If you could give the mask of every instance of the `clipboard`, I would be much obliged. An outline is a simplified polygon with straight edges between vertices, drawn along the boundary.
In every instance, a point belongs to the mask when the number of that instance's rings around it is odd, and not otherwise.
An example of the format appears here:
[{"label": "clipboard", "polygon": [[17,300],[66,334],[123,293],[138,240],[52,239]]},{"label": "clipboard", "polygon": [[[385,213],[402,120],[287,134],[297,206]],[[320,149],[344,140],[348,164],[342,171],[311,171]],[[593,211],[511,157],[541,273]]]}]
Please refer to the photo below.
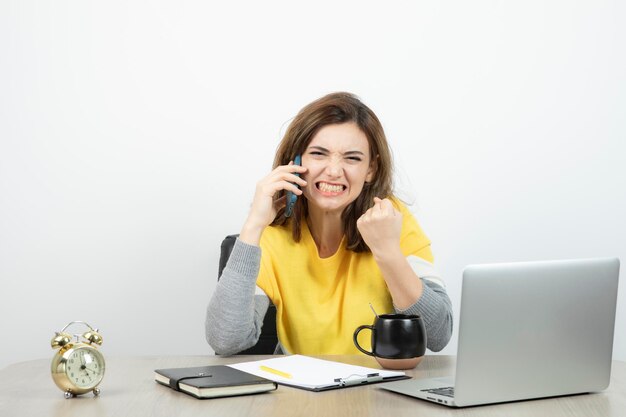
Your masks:
[{"label": "clipboard", "polygon": [[329,390],[404,379],[409,379],[405,372],[385,370],[346,364],[339,362],[324,360],[302,355],[291,355],[283,357],[226,365],[233,368],[274,381],[280,384],[317,392]]}]

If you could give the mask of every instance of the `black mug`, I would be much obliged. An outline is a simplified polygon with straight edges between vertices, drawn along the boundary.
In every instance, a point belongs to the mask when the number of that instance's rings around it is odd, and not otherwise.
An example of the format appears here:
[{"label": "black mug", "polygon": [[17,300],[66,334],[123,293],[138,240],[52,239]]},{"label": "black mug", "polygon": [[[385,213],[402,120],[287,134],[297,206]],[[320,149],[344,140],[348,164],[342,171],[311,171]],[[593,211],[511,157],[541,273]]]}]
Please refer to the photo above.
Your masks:
[{"label": "black mug", "polygon": [[[426,350],[426,332],[422,317],[415,315],[393,314],[383,314],[375,318],[373,325],[361,325],[355,331],[353,337],[355,346],[362,352],[375,358],[383,368],[392,369],[412,369],[422,360]],[[364,329],[368,329],[372,331],[371,340],[372,352],[367,351],[360,346],[357,339],[358,334]]]}]

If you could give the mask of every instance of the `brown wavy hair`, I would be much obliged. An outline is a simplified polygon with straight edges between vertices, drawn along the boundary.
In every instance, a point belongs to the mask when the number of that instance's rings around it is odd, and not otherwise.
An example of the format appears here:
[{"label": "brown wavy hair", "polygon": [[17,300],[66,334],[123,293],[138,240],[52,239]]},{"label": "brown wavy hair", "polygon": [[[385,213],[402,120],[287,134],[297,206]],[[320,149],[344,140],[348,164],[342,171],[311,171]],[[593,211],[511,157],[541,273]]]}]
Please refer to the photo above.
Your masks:
[{"label": "brown wavy hair", "polygon": [[[298,155],[303,154],[314,136],[321,128],[327,125],[354,122],[366,136],[369,144],[370,157],[376,171],[371,182],[366,182],[359,196],[342,213],[343,232],[347,239],[347,248],[355,252],[365,252],[370,250],[359,233],[356,225],[357,219],[372,206],[374,197],[384,198],[392,196],[393,182],[392,157],[382,125],[374,112],[355,95],[345,92],[338,92],[329,94],[307,105],[298,113],[290,124],[277,149],[273,167],[286,165]],[[298,198],[291,218],[284,217],[284,209],[280,210],[272,223],[274,226],[291,224],[293,240],[299,242],[301,238],[301,224],[308,214],[308,201],[304,198]],[[276,194],[278,198],[287,193],[283,190]]]}]

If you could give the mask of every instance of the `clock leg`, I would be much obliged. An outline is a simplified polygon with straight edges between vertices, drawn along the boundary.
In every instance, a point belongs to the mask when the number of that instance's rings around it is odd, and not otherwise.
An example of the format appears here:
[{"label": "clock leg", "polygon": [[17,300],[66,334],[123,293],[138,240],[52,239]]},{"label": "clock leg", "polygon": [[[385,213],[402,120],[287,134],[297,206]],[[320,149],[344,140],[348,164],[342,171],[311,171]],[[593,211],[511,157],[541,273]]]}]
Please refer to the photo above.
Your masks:
[{"label": "clock leg", "polygon": [[97,387],[93,389],[93,392],[94,396],[99,396],[101,391],[99,391],[101,390]]},{"label": "clock leg", "polygon": [[73,397],[74,395],[68,390],[69,391],[65,391],[64,394],[65,399],[69,399]]}]

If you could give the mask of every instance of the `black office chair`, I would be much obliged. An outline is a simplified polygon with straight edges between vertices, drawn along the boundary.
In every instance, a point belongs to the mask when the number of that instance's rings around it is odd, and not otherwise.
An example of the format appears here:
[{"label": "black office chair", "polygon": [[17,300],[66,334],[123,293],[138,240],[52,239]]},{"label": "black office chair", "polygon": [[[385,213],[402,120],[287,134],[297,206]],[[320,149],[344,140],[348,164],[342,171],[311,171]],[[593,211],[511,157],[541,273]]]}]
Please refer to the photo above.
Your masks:
[{"label": "black office chair", "polygon": [[[264,318],[261,334],[257,344],[237,354],[273,354],[278,343],[276,324],[276,307],[270,302],[267,312]],[[219,263],[218,280],[219,282],[223,270],[231,253],[237,237],[239,235],[228,235],[223,241],[221,245],[221,251]]]}]

